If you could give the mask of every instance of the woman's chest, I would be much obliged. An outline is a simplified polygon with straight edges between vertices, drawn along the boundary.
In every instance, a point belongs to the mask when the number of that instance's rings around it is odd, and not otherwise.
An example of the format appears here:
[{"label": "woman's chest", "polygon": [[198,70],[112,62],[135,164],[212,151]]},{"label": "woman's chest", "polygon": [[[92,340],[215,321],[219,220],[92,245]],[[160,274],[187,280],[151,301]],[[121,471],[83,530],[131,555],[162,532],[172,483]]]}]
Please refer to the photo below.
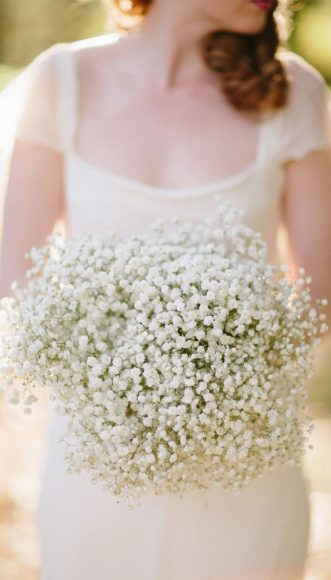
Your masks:
[{"label": "woman's chest", "polygon": [[283,183],[283,172],[274,164],[267,163],[258,169],[251,165],[247,170],[227,179],[210,182],[203,186],[183,188],[161,188],[148,185],[99,168],[72,152],[66,156],[65,170],[66,202],[66,228],[68,236],[96,233],[103,234],[113,230],[123,237],[144,232],[158,219],[170,220],[175,216],[194,222],[213,217],[219,200],[226,200],[242,211],[244,223],[260,232],[269,246],[269,258],[275,260],[277,240],[277,233],[280,217],[280,202]]},{"label": "woman's chest", "polygon": [[92,92],[81,99],[80,114],[74,148],[80,156],[99,167],[150,185],[165,187],[190,187],[228,177],[242,171],[256,159],[258,152],[260,124],[244,117],[227,104],[222,96],[214,89],[176,89],[165,92],[145,88],[141,90],[130,88],[130,83],[119,81],[99,95],[95,86]]}]

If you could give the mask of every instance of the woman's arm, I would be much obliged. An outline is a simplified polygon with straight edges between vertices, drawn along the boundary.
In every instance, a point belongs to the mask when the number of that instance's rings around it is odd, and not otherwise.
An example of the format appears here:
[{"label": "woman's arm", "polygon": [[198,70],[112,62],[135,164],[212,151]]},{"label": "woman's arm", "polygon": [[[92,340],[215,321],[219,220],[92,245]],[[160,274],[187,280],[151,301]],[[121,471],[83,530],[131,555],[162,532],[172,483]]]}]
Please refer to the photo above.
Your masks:
[{"label": "woman's arm", "polygon": [[62,158],[61,153],[42,145],[25,142],[18,139],[15,144],[12,156],[4,209],[1,246],[0,275],[0,296],[9,295],[11,283],[15,280],[24,286],[26,269],[31,266],[31,261],[23,256],[34,246],[43,245],[46,240],[46,236],[51,233],[56,223],[64,219],[64,206]]},{"label": "woman's arm", "polygon": [[331,330],[331,145],[330,149],[312,151],[300,160],[291,160],[285,164],[285,187],[283,192],[282,217],[287,237],[288,262],[296,274],[299,266],[305,268],[307,275],[312,275],[312,292],[313,298],[327,298],[329,302],[327,308],[328,324]]}]

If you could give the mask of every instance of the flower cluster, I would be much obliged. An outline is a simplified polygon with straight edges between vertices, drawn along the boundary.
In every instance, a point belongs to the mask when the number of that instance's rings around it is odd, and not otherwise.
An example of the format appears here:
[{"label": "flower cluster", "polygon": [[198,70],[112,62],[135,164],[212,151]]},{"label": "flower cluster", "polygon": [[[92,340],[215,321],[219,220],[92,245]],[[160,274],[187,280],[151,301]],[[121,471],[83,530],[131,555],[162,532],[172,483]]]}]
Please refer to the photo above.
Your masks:
[{"label": "flower cluster", "polygon": [[58,412],[68,417],[68,430],[64,438],[69,473],[88,471],[93,482],[100,482],[120,498],[136,501],[145,493],[179,493],[216,484],[227,490],[238,491],[252,480],[280,466],[299,464],[313,426],[305,414],[307,394],[305,383],[313,369],[312,349],[320,340],[319,335],[327,330],[322,309],[325,299],[312,304],[309,278],[302,269],[299,279],[290,283],[286,266],[266,263],[267,247],[260,234],[242,224],[240,211],[220,202],[214,217],[195,224],[174,218],[171,227],[161,220],[155,222],[147,233],[122,239],[113,234],[82,236],[66,240],[58,233],[48,237],[46,245],[29,253],[35,265],[28,272],[28,283],[22,290],[17,283],[12,284],[13,296],[1,300],[2,332],[1,352],[3,381],[10,386],[18,376],[21,387],[9,389],[12,403],[23,402],[28,413],[36,399],[36,386],[49,386]]}]

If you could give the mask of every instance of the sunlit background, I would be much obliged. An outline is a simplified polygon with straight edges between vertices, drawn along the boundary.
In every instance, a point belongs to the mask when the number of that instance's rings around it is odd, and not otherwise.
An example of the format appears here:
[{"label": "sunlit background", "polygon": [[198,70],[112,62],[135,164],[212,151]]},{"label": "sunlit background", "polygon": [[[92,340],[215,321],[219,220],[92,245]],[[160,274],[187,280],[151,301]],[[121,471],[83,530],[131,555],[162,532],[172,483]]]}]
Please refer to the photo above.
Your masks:
[{"label": "sunlit background", "polygon": [[[26,416],[12,405],[8,405],[3,394],[0,398],[0,580],[37,580],[39,555],[35,521],[42,459],[45,449],[45,432],[48,422],[48,402],[45,397],[43,403],[36,407],[32,416]],[[106,33],[106,14],[100,0],[0,0],[0,88],[4,86],[42,51],[54,43],[70,41]],[[304,468],[309,482],[312,517],[309,550],[305,580],[331,580],[331,344],[327,344],[321,349],[314,381],[309,386],[309,410],[315,421],[316,428],[311,441],[315,448],[305,457]],[[288,48],[300,54],[321,72],[331,88],[331,0],[302,0],[293,4],[294,26],[288,42]]]}]

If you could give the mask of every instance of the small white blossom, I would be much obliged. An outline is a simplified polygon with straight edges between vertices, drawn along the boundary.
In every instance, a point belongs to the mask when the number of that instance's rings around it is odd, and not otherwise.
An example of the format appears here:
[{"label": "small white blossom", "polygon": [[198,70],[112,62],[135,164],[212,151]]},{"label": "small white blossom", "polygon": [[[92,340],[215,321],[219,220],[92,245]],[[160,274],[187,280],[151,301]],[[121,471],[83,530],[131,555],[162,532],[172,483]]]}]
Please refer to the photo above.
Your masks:
[{"label": "small white blossom", "polygon": [[213,217],[197,224],[174,219],[169,231],[162,220],[144,234],[122,239],[113,233],[102,236],[82,236],[66,241],[59,233],[48,237],[46,246],[30,250],[34,266],[27,272],[28,286],[22,290],[15,281],[12,285],[13,296],[1,299],[0,322],[2,388],[7,390],[12,404],[22,403],[27,414],[37,399],[37,387],[48,387],[57,412],[67,416],[69,423],[68,437],[65,441],[67,467],[71,473],[89,472],[93,481],[101,481],[114,495],[135,502],[146,492],[182,492],[216,484],[235,491],[279,465],[299,463],[306,450],[305,445],[313,426],[304,413],[307,396],[306,381],[313,369],[313,351],[327,327],[322,309],[328,302],[324,299],[312,301],[310,294],[310,279],[301,268],[298,280],[289,283],[287,265],[266,264],[267,247],[260,234],[243,225],[240,212],[229,204],[220,203]]}]

